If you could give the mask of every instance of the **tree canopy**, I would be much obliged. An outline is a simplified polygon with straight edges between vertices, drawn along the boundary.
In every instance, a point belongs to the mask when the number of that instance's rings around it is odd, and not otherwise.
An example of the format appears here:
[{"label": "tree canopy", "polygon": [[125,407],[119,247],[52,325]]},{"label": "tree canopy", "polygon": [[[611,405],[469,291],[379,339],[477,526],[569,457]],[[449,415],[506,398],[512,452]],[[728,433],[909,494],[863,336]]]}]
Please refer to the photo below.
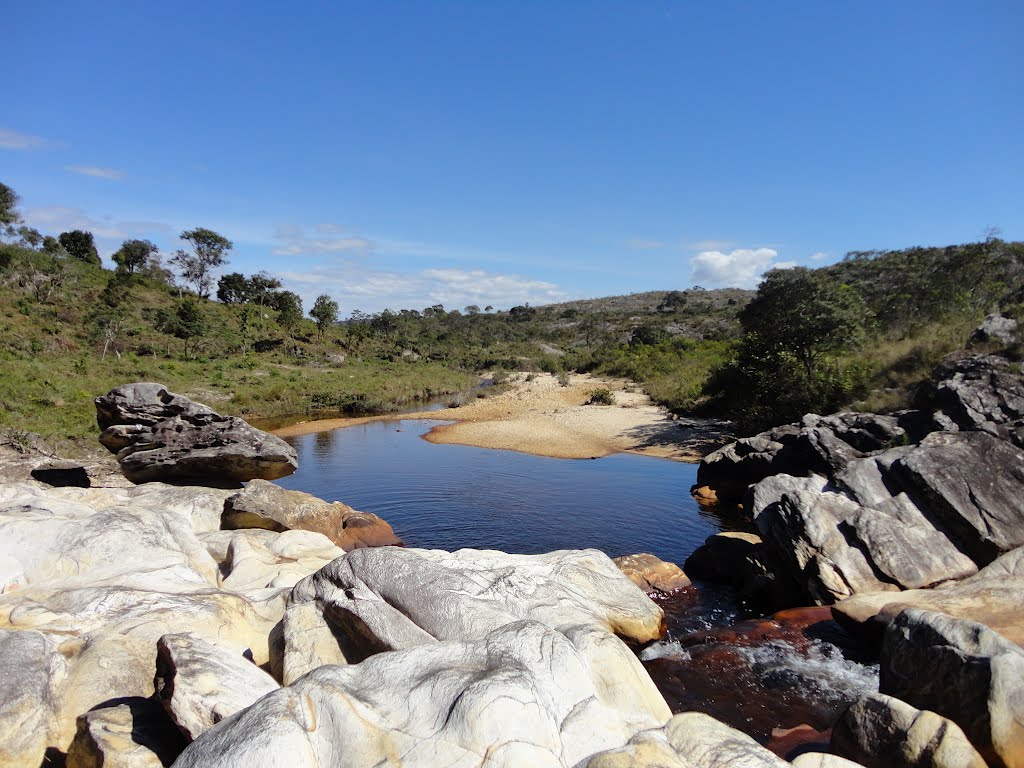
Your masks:
[{"label": "tree canopy", "polygon": [[0,231],[12,234],[17,226],[21,221],[21,217],[17,210],[19,200],[18,196],[12,188],[0,182]]},{"label": "tree canopy", "polygon": [[318,334],[322,339],[325,329],[337,321],[339,312],[339,304],[326,294],[322,294],[316,299],[312,308],[309,313],[311,318],[315,321],[318,330]]},{"label": "tree canopy", "polygon": [[147,264],[159,251],[158,247],[149,240],[134,239],[123,241],[120,249],[111,256],[119,270],[131,274],[144,268]]},{"label": "tree canopy", "polygon": [[60,244],[71,257],[90,264],[100,265],[101,261],[92,232],[80,230],[73,230],[60,234],[58,239]]},{"label": "tree canopy", "polygon": [[228,263],[227,254],[233,247],[233,243],[218,233],[205,228],[182,231],[179,238],[191,244],[191,252],[180,248],[170,261],[179,271],[183,282],[192,284],[200,297],[208,298],[212,289],[213,271]]}]

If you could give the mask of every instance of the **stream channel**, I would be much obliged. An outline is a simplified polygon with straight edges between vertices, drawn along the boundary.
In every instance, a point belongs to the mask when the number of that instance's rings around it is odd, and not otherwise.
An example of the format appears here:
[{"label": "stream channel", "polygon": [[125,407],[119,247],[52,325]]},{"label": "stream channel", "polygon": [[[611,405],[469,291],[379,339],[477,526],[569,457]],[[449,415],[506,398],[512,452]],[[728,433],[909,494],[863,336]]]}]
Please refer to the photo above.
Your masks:
[{"label": "stream channel", "polygon": [[[612,556],[646,551],[680,565],[709,536],[722,530],[751,530],[750,523],[699,507],[689,494],[697,465],[622,453],[595,460],[555,459],[508,451],[429,443],[420,437],[441,421],[372,421],[358,426],[286,438],[299,454],[299,471],[276,483],[384,517],[409,547],[455,549],[466,547],[530,554],[562,549],[597,548]],[[674,712],[700,709],[786,754],[793,742],[778,731],[809,724],[795,742],[825,739],[814,732],[827,730],[846,706],[865,692],[877,690],[877,665],[830,619],[827,609],[787,612],[772,620],[737,602],[727,588],[698,583],[658,601],[666,611],[668,637],[637,652]]]}]

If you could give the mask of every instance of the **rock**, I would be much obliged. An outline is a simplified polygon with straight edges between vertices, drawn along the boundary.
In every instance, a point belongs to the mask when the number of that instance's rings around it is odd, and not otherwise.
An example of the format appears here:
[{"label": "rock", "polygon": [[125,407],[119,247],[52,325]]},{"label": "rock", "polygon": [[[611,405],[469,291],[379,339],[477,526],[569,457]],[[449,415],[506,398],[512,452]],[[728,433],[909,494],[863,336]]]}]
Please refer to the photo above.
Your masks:
[{"label": "rock", "polygon": [[665,594],[669,594],[677,590],[690,585],[690,580],[678,565],[664,561],[649,553],[642,553],[612,558],[615,565],[635,584],[647,593],[658,592]]},{"label": "rock", "polygon": [[983,625],[954,618],[940,613],[908,608],[901,612],[887,627],[883,645],[880,676],[880,692],[900,699],[915,707],[932,711],[957,723],[990,766],[1012,768],[1024,767],[1024,650]]},{"label": "rock", "polygon": [[738,440],[705,456],[699,464],[695,488],[705,488],[704,495],[714,494],[717,500],[727,503],[739,503],[745,495],[749,486],[777,472],[785,471],[790,468],[786,447],[787,442],[792,444],[800,429],[792,424],[751,437]]},{"label": "rock", "polygon": [[623,747],[598,753],[589,759],[582,768],[695,768],[693,764],[677,753],[665,736],[663,730],[641,732],[635,736]]},{"label": "rock", "polygon": [[[221,587],[235,591],[246,592],[268,588],[290,588],[302,579],[344,554],[344,550],[336,546],[324,535],[308,531],[288,531],[278,534],[263,530],[220,531],[204,535],[203,540],[209,550],[214,539],[219,542],[213,551],[220,565]],[[225,533],[228,541],[222,540]]]},{"label": "rock", "polygon": [[1003,440],[981,432],[933,433],[892,465],[892,472],[904,488],[918,497],[931,515],[940,521],[959,548],[981,566],[987,565],[1001,553],[1024,544],[1024,507],[1018,502],[1024,492],[1024,451]]},{"label": "rock", "polygon": [[814,748],[828,749],[831,737],[831,728],[822,730],[805,723],[793,727],[785,728],[773,728],[770,739],[765,745],[767,749],[775,754],[787,759],[793,755],[800,754]]},{"label": "rock", "polygon": [[286,490],[264,480],[254,480],[243,490],[227,499],[221,525],[227,529],[248,528],[263,528],[275,531],[298,529],[322,533],[338,546],[346,550],[359,548],[402,544],[385,521],[373,514],[356,511],[339,502],[329,503],[303,492]]},{"label": "rock", "polygon": [[841,601],[832,606],[832,614],[838,622],[848,629],[880,645],[886,626],[905,608],[912,607],[941,612],[954,617],[984,624],[1018,645],[1024,646],[1024,616],[1021,611],[1024,600],[1024,546],[1005,554],[973,576],[958,582],[935,589],[908,590],[896,593],[891,592],[859,594]]},{"label": "rock", "polygon": [[66,667],[56,640],[39,632],[0,630],[0,766],[36,766],[41,765],[46,748],[55,740],[57,725],[55,712],[57,693],[66,675]]},{"label": "rock", "polygon": [[987,768],[985,761],[971,745],[964,733],[955,723],[933,712],[920,710],[894,697],[881,694],[868,694],[857,701],[847,710],[833,729],[831,748],[834,752],[870,768]]},{"label": "rock", "polygon": [[1012,344],[1015,340],[1018,325],[1018,321],[1004,314],[993,313],[986,316],[982,323],[973,332],[968,342],[968,347],[991,342],[1000,343],[1006,345]]},{"label": "rock", "polygon": [[852,761],[836,755],[818,752],[806,752],[797,756],[791,761],[794,768],[864,768],[860,763],[856,763]]},{"label": "rock", "polygon": [[767,750],[749,736],[720,722],[705,714],[697,712],[688,712],[674,716],[665,727],[666,736],[674,749],[694,765],[703,768],[789,768],[790,764]]},{"label": "rock", "polygon": [[207,407],[170,392],[158,383],[137,383],[122,386],[95,400],[101,443],[116,455],[124,475],[134,482],[174,479],[205,479],[217,481],[246,481],[258,478],[270,480],[291,474],[297,467],[297,457],[294,450],[281,439],[252,427],[241,419],[219,415]]},{"label": "rock", "polygon": [[76,734],[67,753],[67,768],[160,768],[171,763],[187,744],[158,702],[151,699],[134,698],[122,705],[93,710],[78,717]]},{"label": "rock", "polygon": [[155,691],[167,712],[188,740],[193,740],[225,718],[249,706],[264,695],[280,687],[275,680],[245,657],[224,650],[188,633],[163,635],[157,644]]},{"label": "rock", "polygon": [[289,685],[313,670],[326,665],[342,665],[348,663],[341,648],[343,641],[328,622],[317,602],[289,604],[282,620],[282,646],[279,660],[272,658],[274,676],[282,681],[285,685]]},{"label": "rock", "polygon": [[992,355],[982,355],[948,360],[935,369],[930,380],[921,388],[916,397],[916,405],[923,410],[941,412],[951,423],[951,428],[970,431],[982,431],[1013,442],[1019,446],[1024,446],[1024,381],[1018,371],[1004,358]]},{"label": "rock", "polygon": [[563,634],[532,621],[516,621],[470,641],[437,643],[372,657],[357,665],[321,667],[224,721],[191,744],[174,764],[179,768],[215,765],[225,768],[274,763],[301,768],[340,765],[467,766],[575,766],[592,753],[621,746],[639,732],[660,727],[670,718],[669,710],[624,643],[604,631],[579,627]]},{"label": "rock", "polygon": [[603,629],[643,643],[662,635],[663,611],[617,569],[607,556],[596,550],[560,551],[542,555],[512,555],[494,551],[464,549],[454,552],[386,547],[352,550],[296,585],[289,599],[289,606],[316,601],[329,626],[343,644],[342,655],[351,663],[373,654],[449,640],[474,640],[510,622],[528,618],[558,629],[564,626],[585,626]]},{"label": "rock", "polygon": [[235,491],[208,487],[173,485],[157,482],[151,482],[126,488],[93,488],[86,490],[71,488],[49,491],[47,495],[85,504],[97,510],[117,506],[129,506],[137,511],[142,509],[160,515],[175,513],[188,521],[194,534],[219,530],[225,502]]}]

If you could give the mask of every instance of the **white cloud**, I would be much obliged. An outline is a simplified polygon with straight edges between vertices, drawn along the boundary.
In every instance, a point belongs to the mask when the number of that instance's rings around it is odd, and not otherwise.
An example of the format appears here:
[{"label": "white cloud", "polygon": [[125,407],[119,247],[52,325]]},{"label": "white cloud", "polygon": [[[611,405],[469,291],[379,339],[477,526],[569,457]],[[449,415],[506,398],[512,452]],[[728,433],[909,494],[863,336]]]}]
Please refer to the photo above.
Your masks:
[{"label": "white cloud", "polygon": [[543,304],[567,299],[567,293],[555,284],[518,275],[494,273],[479,269],[429,268],[407,273],[369,269],[355,261],[338,261],[332,264],[317,266],[308,271],[276,271],[275,275],[302,296],[305,307],[310,307],[318,294],[327,293],[340,302],[346,311],[357,309],[374,312],[385,309],[420,309],[440,303],[453,310],[472,304],[505,308],[524,303]]},{"label": "white cloud", "polygon": [[115,220],[110,217],[93,218],[80,208],[57,206],[32,207],[24,212],[24,219],[28,225],[37,229],[43,233],[55,236],[62,232],[78,229],[92,232],[96,239],[98,249],[102,255],[108,255],[116,250],[124,239],[139,237],[153,237],[159,235],[166,235],[175,232],[170,225],[162,222],[149,221]]},{"label": "white cloud", "polygon": [[57,143],[41,137],[32,135],[25,134],[12,130],[0,128],[0,149],[16,150],[23,151],[42,149],[57,146]]},{"label": "white cloud", "polygon": [[831,255],[825,252],[817,252],[811,255],[810,259],[815,262],[819,262],[824,261],[831,258]]},{"label": "white cloud", "polygon": [[759,248],[755,249],[735,249],[727,253],[719,250],[705,250],[691,258],[692,276],[693,283],[707,287],[731,287],[754,288],[764,272],[772,268],[784,268],[794,266],[794,262],[774,262],[778,252],[770,248]]},{"label": "white cloud", "polygon": [[346,235],[344,229],[334,224],[319,224],[314,229],[312,234],[307,234],[302,228],[295,226],[280,227],[273,238],[282,244],[271,251],[275,255],[292,256],[296,255],[333,254],[352,251],[365,253],[371,250],[371,242],[364,238]]},{"label": "white cloud", "polygon": [[116,169],[92,166],[72,165],[67,165],[65,170],[76,174],[117,181],[123,180],[125,175],[122,171]]}]

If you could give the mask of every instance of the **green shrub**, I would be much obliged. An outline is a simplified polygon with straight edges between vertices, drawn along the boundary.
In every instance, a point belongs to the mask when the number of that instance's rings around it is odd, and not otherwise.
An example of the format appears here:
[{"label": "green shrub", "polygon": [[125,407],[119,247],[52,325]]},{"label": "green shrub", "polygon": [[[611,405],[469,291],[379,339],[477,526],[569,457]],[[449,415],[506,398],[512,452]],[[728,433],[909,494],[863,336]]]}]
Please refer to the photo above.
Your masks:
[{"label": "green shrub", "polygon": [[609,406],[615,404],[615,398],[613,393],[607,388],[596,388],[588,392],[588,399],[586,402],[587,405],[602,405]]}]

